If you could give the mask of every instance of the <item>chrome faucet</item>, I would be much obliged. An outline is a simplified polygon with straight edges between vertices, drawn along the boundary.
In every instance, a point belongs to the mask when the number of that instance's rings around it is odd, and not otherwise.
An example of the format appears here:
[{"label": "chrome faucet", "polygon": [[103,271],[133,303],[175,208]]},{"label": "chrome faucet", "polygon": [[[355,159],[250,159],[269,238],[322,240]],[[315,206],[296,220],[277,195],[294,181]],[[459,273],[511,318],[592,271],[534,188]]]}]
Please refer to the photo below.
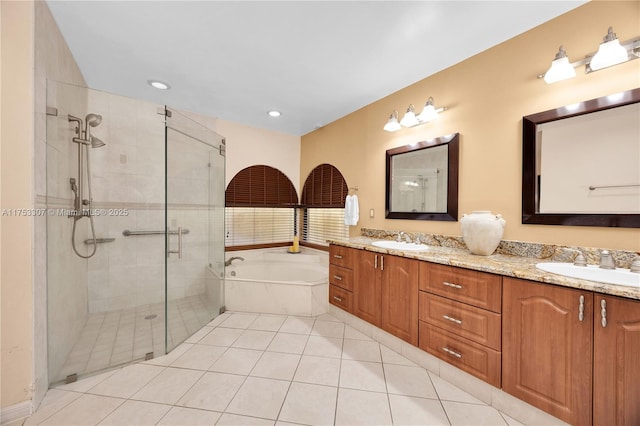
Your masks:
[{"label": "chrome faucet", "polygon": [[229,266],[231,265],[233,260],[239,260],[243,261],[246,260],[242,257],[236,256],[234,256],[225,261],[225,266]]},{"label": "chrome faucet", "polygon": [[396,241],[398,242],[402,242],[404,238],[404,240],[405,242],[410,243],[412,242],[411,238],[408,234],[403,231],[400,231],[397,236]]},{"label": "chrome faucet", "polygon": [[599,267],[603,269],[615,269],[615,262],[611,254],[608,250],[602,250],[600,256]]}]

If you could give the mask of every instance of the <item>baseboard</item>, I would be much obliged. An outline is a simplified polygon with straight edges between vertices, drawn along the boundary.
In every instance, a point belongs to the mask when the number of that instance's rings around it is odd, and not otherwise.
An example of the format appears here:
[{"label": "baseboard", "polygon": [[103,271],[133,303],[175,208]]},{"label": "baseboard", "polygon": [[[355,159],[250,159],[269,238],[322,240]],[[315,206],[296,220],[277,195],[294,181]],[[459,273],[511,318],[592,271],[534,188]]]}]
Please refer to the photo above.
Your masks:
[{"label": "baseboard", "polygon": [[30,400],[16,404],[6,407],[0,409],[0,425],[4,425],[29,416],[32,414],[31,410],[32,404]]}]

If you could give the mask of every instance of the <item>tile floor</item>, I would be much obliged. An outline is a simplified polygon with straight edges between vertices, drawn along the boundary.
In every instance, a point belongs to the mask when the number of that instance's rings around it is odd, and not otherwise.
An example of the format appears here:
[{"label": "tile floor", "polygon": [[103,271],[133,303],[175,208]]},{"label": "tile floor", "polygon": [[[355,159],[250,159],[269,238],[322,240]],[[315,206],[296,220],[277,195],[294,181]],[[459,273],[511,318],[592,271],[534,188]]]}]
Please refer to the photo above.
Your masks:
[{"label": "tile floor", "polygon": [[[61,371],[54,377],[53,384],[62,381],[69,375],[74,374],[83,375],[144,359],[147,353],[152,352],[157,355],[165,353],[165,303],[158,303],[114,311],[90,314],[80,337],[67,357]],[[170,349],[182,342],[210,321],[217,311],[202,295],[198,295],[170,301],[167,307],[169,319],[168,323],[167,344]]]},{"label": "tile floor", "polygon": [[25,421],[26,425],[291,425],[519,425],[519,423],[450,384],[328,314],[312,318],[240,313],[224,313],[209,323],[168,355],[128,366],[51,389],[37,412]]}]

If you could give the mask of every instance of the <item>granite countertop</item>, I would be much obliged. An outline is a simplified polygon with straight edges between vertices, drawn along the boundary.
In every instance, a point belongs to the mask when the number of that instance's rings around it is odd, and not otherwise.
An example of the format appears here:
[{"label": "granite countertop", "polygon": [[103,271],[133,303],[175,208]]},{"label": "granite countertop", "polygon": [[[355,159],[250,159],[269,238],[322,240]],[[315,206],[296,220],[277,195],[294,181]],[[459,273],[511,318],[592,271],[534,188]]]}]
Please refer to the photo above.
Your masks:
[{"label": "granite countertop", "polygon": [[544,262],[549,260],[532,257],[495,254],[488,256],[482,256],[471,254],[467,249],[461,248],[429,245],[428,251],[401,251],[381,248],[371,245],[372,242],[381,239],[362,236],[340,240],[328,240],[332,244],[386,254],[393,255],[441,264],[453,266],[534,281],[590,291],[616,296],[640,300],[640,287],[623,286],[571,278],[547,272],[537,269],[535,265],[540,262]]}]

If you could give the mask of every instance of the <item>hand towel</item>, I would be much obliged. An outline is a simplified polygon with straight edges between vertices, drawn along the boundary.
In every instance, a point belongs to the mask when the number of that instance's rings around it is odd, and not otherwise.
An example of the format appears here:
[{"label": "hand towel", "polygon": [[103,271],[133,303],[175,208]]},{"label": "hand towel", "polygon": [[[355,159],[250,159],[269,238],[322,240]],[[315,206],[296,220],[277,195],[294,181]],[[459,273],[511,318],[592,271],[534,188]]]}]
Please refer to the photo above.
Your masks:
[{"label": "hand towel", "polygon": [[357,195],[347,195],[345,201],[345,214],[344,221],[345,225],[353,226],[357,225],[359,218],[359,210],[358,199]]}]

